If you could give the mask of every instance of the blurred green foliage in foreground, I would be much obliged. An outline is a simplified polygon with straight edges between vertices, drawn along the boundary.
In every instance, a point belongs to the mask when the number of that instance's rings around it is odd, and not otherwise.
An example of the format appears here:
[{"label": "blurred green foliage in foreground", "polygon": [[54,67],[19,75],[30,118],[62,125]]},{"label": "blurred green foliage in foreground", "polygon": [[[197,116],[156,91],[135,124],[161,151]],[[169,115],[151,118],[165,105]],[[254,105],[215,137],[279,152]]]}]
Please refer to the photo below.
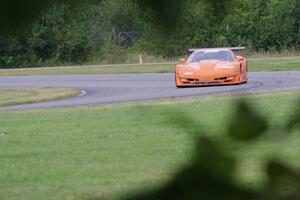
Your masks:
[{"label": "blurred green foliage in foreground", "polygon": [[[232,139],[223,144],[218,144],[210,139],[204,137],[198,138],[193,162],[179,172],[175,176],[168,184],[155,191],[127,199],[130,200],[195,200],[203,199],[208,200],[217,200],[221,199],[236,200],[300,200],[300,172],[282,162],[275,157],[265,161],[265,172],[267,176],[267,182],[261,190],[255,191],[238,185],[234,180],[233,175],[237,162],[230,152],[221,152],[222,146],[239,143],[246,145],[251,142],[264,135],[268,129],[268,121],[253,111],[245,101],[239,101],[236,112],[228,126],[228,130],[227,135]],[[188,117],[178,113],[178,115],[173,117],[167,116],[170,119],[169,122],[176,124],[179,128],[183,128],[188,134],[194,134],[195,126],[201,133],[201,126]],[[298,109],[292,119],[288,124],[285,130],[282,130],[281,134],[282,139],[286,139],[295,126],[300,124],[300,113]],[[265,134],[265,139],[273,139],[268,137]]]},{"label": "blurred green foliage in foreground", "polygon": [[[219,191],[210,189],[223,187],[229,191],[242,191],[255,197],[263,195],[269,190],[286,193],[292,192],[297,185],[288,182],[293,182],[289,172],[296,178],[300,165],[299,104],[299,91],[246,96],[248,105],[236,103],[239,97],[215,97],[175,100],[165,100],[161,102],[149,102],[134,104],[98,106],[35,111],[0,112],[1,143],[0,148],[1,184],[0,199],[13,200],[22,198],[27,200],[52,199],[124,199],[130,194],[152,192],[143,196],[152,197],[170,193],[179,197],[194,191],[200,196],[212,190],[214,195]],[[288,170],[281,175],[288,178],[279,178],[281,184],[266,184],[278,178],[266,174],[269,161],[284,164]],[[256,131],[255,135],[248,134],[250,124]],[[235,115],[237,104],[244,114]],[[198,148],[193,152],[195,140]],[[283,171],[275,167],[270,167],[275,171]],[[256,112],[247,110],[255,108]],[[201,136],[198,139],[190,136]],[[287,188],[278,188],[280,185]],[[247,133],[240,135],[241,131]],[[216,187],[210,185],[222,185]]]},{"label": "blurred green foliage in foreground", "polygon": [[[99,40],[99,46],[93,46],[99,29],[106,27],[113,28],[117,27],[121,32],[140,28],[147,33],[136,47],[140,51],[154,51],[159,54],[176,54],[189,45],[205,46],[220,45],[247,45],[256,49],[271,49],[299,47],[300,22],[299,9],[299,0],[292,0],[282,1],[274,0],[262,1],[258,0],[244,1],[234,1],[233,7],[228,5],[229,1],[206,0],[200,1],[191,0],[184,4],[182,0],[170,1],[160,0],[127,1],[127,7],[119,7],[120,1],[103,1],[91,0],[87,3],[79,2],[75,5],[69,1],[49,0],[45,1],[31,0],[25,1],[19,0],[1,1],[0,8],[0,28],[1,32],[9,35],[17,30],[22,32],[17,38],[1,39],[0,60],[0,65],[33,65],[54,58],[62,61],[83,62],[87,60],[91,54],[105,46],[109,49],[115,49],[111,45],[112,40]],[[283,163],[275,157],[266,162],[266,173],[269,181],[261,191],[254,191],[240,186],[235,183],[232,177],[236,162],[229,152],[221,152],[219,145],[207,138],[198,138],[194,161],[187,167],[183,169],[166,185],[156,191],[131,198],[134,200],[156,200],[160,199],[177,200],[216,199],[245,200],[249,199],[296,200],[300,199],[300,178],[299,171]],[[268,128],[267,121],[254,112],[245,102],[240,102],[235,116],[228,126],[228,134],[232,139],[231,143],[248,143],[263,135]],[[201,127],[186,116],[174,117],[169,120],[191,133],[190,127]],[[151,19],[167,28],[173,28],[174,34],[159,35],[154,34],[152,25],[146,18],[155,16]],[[297,134],[291,130],[300,122],[300,116],[298,111],[282,132],[283,139],[291,134]],[[22,31],[23,25],[33,21],[40,14],[47,10],[49,5],[52,9],[41,16],[31,30]],[[140,12],[120,12],[129,10],[133,11],[141,9]],[[86,15],[90,10],[94,10],[93,15]],[[106,19],[110,19],[109,24],[105,23]],[[231,11],[231,16],[226,14]],[[101,8],[112,8],[110,10]]]}]

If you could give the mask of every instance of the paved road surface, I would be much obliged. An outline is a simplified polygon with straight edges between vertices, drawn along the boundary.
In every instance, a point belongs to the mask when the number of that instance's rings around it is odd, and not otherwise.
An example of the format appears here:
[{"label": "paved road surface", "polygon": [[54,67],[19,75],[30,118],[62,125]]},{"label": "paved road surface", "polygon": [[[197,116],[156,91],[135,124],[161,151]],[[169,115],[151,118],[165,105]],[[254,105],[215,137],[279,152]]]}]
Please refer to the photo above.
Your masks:
[{"label": "paved road surface", "polygon": [[161,74],[126,74],[104,75],[70,75],[48,76],[5,77],[0,77],[0,88],[45,87],[70,88],[76,88],[85,91],[83,95],[78,97],[62,100],[32,104],[12,106],[8,107],[0,107],[0,110],[22,110],[47,108],[64,107],[86,105],[109,104],[125,102],[130,102],[168,98],[195,96],[205,96],[231,94],[243,94],[263,92],[270,92],[294,89],[300,89],[300,72],[251,72],[249,75],[249,82],[246,84],[229,86],[207,87],[201,87],[177,89],[174,84],[174,74],[169,73]]}]

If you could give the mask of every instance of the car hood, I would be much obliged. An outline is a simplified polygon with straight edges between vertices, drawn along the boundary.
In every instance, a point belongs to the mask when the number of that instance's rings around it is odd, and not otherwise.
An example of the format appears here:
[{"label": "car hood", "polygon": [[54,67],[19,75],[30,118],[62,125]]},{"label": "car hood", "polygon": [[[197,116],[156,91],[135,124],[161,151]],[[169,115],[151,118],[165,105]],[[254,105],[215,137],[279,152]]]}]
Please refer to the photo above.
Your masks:
[{"label": "car hood", "polygon": [[195,63],[189,63],[188,65],[194,68],[206,70],[210,70],[215,69],[216,66],[223,66],[234,65],[234,62],[230,61],[226,61],[212,60],[205,60],[207,61],[203,61]]}]

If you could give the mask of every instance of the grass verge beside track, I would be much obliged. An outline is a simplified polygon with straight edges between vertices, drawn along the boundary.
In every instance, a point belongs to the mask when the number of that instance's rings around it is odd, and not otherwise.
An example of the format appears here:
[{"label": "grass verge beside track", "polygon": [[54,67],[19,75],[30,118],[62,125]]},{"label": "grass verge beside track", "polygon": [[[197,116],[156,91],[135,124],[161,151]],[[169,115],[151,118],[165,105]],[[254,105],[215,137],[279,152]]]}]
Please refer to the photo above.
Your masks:
[{"label": "grass verge beside track", "polygon": [[[127,195],[129,191],[146,191],[157,186],[166,181],[182,166],[186,164],[191,157],[194,140],[175,124],[168,124],[166,117],[170,119],[176,115],[186,113],[201,125],[203,132],[197,130],[200,136],[204,134],[216,141],[221,142],[229,139],[223,133],[226,128],[226,123],[231,119],[237,97],[209,97],[204,99],[190,99],[111,106],[56,109],[51,110],[33,111],[0,112],[0,199],[12,200],[21,198],[25,200],[50,199],[87,199],[95,197],[108,199],[121,198]],[[264,181],[263,167],[259,165],[267,158],[278,155],[280,159],[295,166],[300,166],[300,136],[294,136],[284,141],[277,133],[291,115],[295,105],[299,100],[299,93],[290,92],[285,93],[250,96],[245,97],[257,111],[270,120],[270,130],[268,134],[274,139],[261,138],[248,145],[230,146],[229,149],[234,149],[235,156],[240,161],[236,173],[236,179],[240,184],[250,186],[254,188],[259,187]]]},{"label": "grass verge beside track", "polygon": [[80,91],[75,89],[50,88],[34,88],[30,89],[0,89],[0,106],[7,106],[23,104],[42,102],[46,101],[62,99],[70,97],[72,97],[80,95]]},{"label": "grass verge beside track", "polygon": [[[171,64],[163,64],[159,65],[144,65],[140,66],[136,65],[130,66],[92,66],[72,67],[50,68],[40,68],[36,69],[32,68],[24,69],[0,69],[0,76],[16,76],[39,75],[56,75],[79,74],[105,74],[128,73],[157,73],[174,72],[175,68],[175,64],[169,65]],[[289,71],[293,70],[297,71],[300,70],[300,58],[283,58],[281,59],[271,59],[263,60],[249,61],[249,71]]]},{"label": "grass verge beside track", "polygon": [[252,71],[299,71],[300,69],[300,58],[292,58],[290,59],[276,59],[251,61],[249,61],[249,70]]}]

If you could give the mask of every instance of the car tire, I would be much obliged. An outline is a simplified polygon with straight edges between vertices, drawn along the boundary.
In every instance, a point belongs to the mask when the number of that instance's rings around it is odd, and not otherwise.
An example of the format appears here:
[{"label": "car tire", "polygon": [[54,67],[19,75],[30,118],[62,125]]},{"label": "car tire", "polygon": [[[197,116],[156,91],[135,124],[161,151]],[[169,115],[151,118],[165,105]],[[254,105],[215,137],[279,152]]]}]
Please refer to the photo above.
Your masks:
[{"label": "car tire", "polygon": [[246,80],[243,82],[246,83],[248,82],[248,72],[246,72]]},{"label": "car tire", "polygon": [[243,76],[242,65],[240,68],[239,82],[241,82],[238,84],[242,84],[243,82]]},{"label": "car tire", "polygon": [[181,88],[182,87],[177,84],[177,77],[175,72],[175,84],[177,88]]},{"label": "car tire", "polygon": [[246,78],[245,83],[249,82],[248,81],[248,63],[246,61]]}]

